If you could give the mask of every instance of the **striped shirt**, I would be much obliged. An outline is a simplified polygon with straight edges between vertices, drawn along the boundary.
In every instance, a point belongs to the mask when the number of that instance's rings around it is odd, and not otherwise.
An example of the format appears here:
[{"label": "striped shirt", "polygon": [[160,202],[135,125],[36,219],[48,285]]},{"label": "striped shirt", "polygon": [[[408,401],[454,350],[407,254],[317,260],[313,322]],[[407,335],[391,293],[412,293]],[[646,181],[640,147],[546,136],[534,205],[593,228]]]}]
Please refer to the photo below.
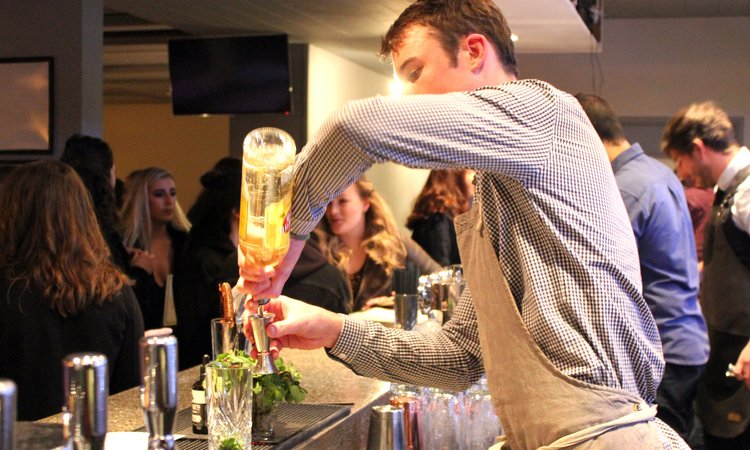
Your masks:
[{"label": "striped shirt", "polygon": [[[328,119],[297,159],[295,167],[295,190],[292,208],[292,232],[302,235],[311,232],[323,214],[327,203],[375,163],[392,161],[411,167],[441,169],[453,167],[477,170],[475,201],[481,205],[492,243],[524,322],[539,348],[560,371],[583,382],[627,390],[652,403],[664,367],[656,325],[642,296],[638,257],[634,236],[602,144],[575,98],[539,80],[521,80],[467,92],[394,98],[378,97],[351,102]],[[462,390],[484,372],[475,316],[468,288],[450,321],[435,335],[391,329],[346,317],[341,336],[329,353],[360,374],[388,380]],[[502,329],[502,317],[497,318],[498,331]]]}]

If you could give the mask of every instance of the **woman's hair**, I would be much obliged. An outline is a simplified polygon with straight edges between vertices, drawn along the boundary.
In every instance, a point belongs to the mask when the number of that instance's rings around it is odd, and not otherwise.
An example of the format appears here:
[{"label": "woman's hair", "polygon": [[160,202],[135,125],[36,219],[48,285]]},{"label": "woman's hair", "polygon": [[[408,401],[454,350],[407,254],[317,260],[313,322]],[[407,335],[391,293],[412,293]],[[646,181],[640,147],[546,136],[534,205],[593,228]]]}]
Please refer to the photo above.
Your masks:
[{"label": "woman's hair", "polygon": [[110,182],[110,175],[113,164],[113,154],[107,143],[98,138],[75,134],[67,140],[60,161],[69,165],[77,172],[92,197],[94,208],[102,230],[107,233],[115,230],[117,222],[117,215],[114,189]]},{"label": "woman's hair", "polygon": [[406,226],[411,230],[418,221],[436,214],[447,214],[451,219],[467,211],[470,200],[470,189],[466,177],[467,169],[448,169],[446,170],[432,170],[422,190],[416,199],[414,208],[407,220]]},{"label": "woman's hair", "polygon": [[[365,213],[365,236],[360,245],[374,262],[385,267],[386,273],[390,275],[395,268],[404,268],[407,255],[407,251],[390,209],[381,196],[375,191],[372,183],[363,176],[353,184],[361,198],[370,203],[370,207]],[[321,222],[321,228],[325,232],[321,237],[321,246],[329,260],[341,269],[345,267],[351,253],[338,236],[334,235],[325,216]]]},{"label": "woman's hair", "polygon": [[[137,246],[147,251],[151,251],[151,216],[148,199],[149,193],[149,186],[156,181],[167,178],[174,180],[173,175],[165,169],[154,167],[150,167],[130,173],[125,181],[123,204],[120,214],[121,218],[121,232],[125,246],[129,248]],[[170,224],[174,229],[187,232],[191,225],[177,201],[175,207],[174,217]]]},{"label": "woman's hair", "polygon": [[100,304],[122,289],[127,280],[110,259],[109,249],[100,231],[88,192],[74,170],[65,164],[54,161],[39,161],[19,166],[9,176],[0,188],[0,273],[12,283],[20,282],[38,288],[49,305],[63,316],[74,315],[93,303]]},{"label": "woman's hair", "polygon": [[231,218],[233,210],[239,210],[240,206],[242,171],[241,173],[241,160],[232,158],[233,163],[225,159],[221,160],[221,164],[217,164],[214,169],[202,175],[200,179],[203,189],[188,214],[189,219],[193,227],[190,233],[211,235],[217,230],[225,234],[229,234],[231,227]]}]

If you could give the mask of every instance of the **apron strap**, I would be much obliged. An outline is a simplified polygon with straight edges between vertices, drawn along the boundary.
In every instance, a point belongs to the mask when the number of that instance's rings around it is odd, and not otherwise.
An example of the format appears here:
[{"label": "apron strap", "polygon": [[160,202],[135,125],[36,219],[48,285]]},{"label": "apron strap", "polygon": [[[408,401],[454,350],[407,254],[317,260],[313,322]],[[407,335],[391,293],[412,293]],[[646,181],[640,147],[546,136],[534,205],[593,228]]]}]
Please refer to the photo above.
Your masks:
[{"label": "apron strap", "polygon": [[620,418],[607,422],[595,425],[562,437],[550,444],[539,448],[539,450],[551,450],[567,448],[595,438],[607,432],[617,428],[639,424],[639,423],[652,421],[655,418],[657,407],[643,404],[636,404],[637,410]]}]

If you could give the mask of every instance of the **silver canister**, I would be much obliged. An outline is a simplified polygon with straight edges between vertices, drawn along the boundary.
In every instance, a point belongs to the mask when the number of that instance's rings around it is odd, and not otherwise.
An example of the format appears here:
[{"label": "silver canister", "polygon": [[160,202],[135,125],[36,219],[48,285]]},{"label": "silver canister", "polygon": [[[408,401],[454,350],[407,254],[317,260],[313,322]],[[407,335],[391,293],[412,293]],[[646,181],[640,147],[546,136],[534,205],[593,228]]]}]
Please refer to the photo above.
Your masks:
[{"label": "silver canister", "polygon": [[407,450],[404,418],[403,409],[390,405],[374,406],[371,411],[368,439],[367,450]]},{"label": "silver canister", "polygon": [[74,353],[65,357],[62,362],[63,368],[63,381],[65,397],[65,402],[63,406],[63,436],[65,441],[73,450],[94,450],[103,449],[107,430],[107,404],[109,391],[108,382],[107,359],[105,355],[96,353]]},{"label": "silver canister", "polygon": [[144,337],[140,343],[140,360],[141,382],[140,395],[146,429],[149,434],[148,449],[152,450],[156,449],[173,450],[175,446],[173,431],[176,416],[178,385],[177,375],[178,369],[178,357],[177,338],[171,336],[160,336]]},{"label": "silver canister", "polygon": [[9,379],[0,379],[0,449],[5,450],[13,450],[15,445],[14,434],[14,430],[16,419],[16,397],[17,389],[15,383]]},{"label": "silver canister", "polygon": [[416,325],[419,308],[419,294],[403,294],[397,293],[394,297],[395,321],[395,327],[406,330],[413,330]]}]

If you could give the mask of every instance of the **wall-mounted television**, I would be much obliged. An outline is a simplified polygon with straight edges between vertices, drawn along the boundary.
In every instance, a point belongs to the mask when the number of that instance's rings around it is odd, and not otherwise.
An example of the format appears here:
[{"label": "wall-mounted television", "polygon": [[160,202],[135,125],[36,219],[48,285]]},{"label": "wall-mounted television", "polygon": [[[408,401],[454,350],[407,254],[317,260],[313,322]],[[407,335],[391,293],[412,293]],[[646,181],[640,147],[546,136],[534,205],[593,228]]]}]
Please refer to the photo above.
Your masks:
[{"label": "wall-mounted television", "polygon": [[266,113],[291,113],[289,48],[287,35],[264,35],[260,36],[182,39],[168,41],[169,68],[172,91],[173,114],[178,115]]}]

